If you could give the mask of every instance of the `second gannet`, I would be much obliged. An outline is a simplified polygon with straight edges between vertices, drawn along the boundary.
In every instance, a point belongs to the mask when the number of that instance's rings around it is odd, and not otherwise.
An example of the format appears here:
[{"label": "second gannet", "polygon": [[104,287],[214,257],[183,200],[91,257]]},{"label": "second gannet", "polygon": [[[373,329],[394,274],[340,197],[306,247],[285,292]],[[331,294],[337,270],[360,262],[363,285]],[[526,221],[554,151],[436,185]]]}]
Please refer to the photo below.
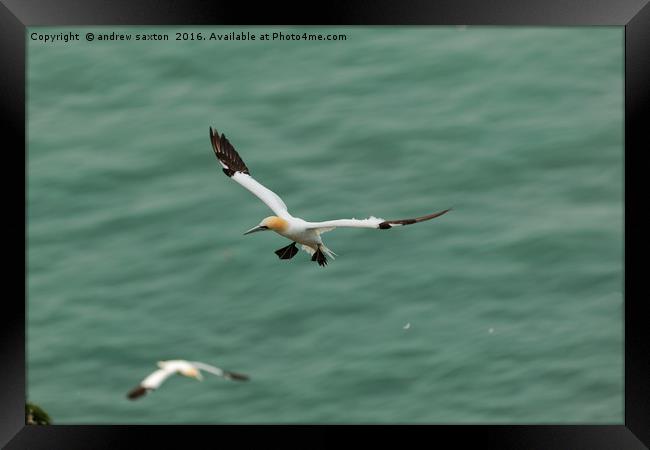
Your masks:
[{"label": "second gannet", "polygon": [[153,372],[140,382],[140,384],[127,393],[127,397],[132,400],[136,399],[159,387],[166,379],[175,374],[180,374],[185,376],[194,378],[200,381],[203,379],[201,370],[232,380],[241,381],[246,381],[250,378],[246,375],[221,369],[201,362],[181,360],[168,360],[157,362],[159,369]]},{"label": "second gannet", "polygon": [[276,255],[281,259],[292,259],[298,252],[296,243],[301,244],[302,249],[311,255],[311,261],[317,261],[320,266],[328,265],[326,256],[334,258],[335,254],[322,243],[321,234],[339,227],[366,228],[386,230],[398,226],[407,225],[429,220],[441,216],[451,209],[446,209],[435,213],[411,219],[387,220],[372,216],[366,219],[340,219],[321,222],[309,222],[291,215],[286,205],[279,196],[258,182],[251,176],[248,168],[226,137],[210,127],[210,140],[215,154],[225,174],[251,192],[266,204],[276,215],[267,217],[256,226],[244,233],[245,235],[256,232],[271,230],[292,241],[290,245],[275,251]]}]

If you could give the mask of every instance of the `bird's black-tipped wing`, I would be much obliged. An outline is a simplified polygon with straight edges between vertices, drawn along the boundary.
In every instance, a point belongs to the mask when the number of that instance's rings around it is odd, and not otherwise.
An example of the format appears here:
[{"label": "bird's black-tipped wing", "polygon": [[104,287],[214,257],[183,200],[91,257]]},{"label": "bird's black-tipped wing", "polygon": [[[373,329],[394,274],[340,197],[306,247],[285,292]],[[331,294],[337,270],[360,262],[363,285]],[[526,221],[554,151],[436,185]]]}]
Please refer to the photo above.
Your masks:
[{"label": "bird's black-tipped wing", "polygon": [[372,217],[365,219],[339,219],[321,222],[308,222],[308,228],[313,229],[318,229],[322,232],[326,232],[338,227],[357,228],[384,229],[389,229],[396,226],[402,226],[429,220],[440,216],[451,210],[451,208],[428,215],[410,219],[388,220]]},{"label": "bird's black-tipped wing", "polygon": [[287,210],[287,206],[278,195],[258,182],[251,176],[248,168],[234,148],[226,138],[224,134],[219,135],[219,133],[210,127],[210,140],[215,154],[225,174],[251,192],[266,204],[277,216],[284,217],[291,217]]},{"label": "bird's black-tipped wing", "polygon": [[224,173],[230,177],[237,172],[245,173],[250,175],[250,171],[239,155],[224,134],[219,135],[218,130],[213,130],[210,126],[210,140],[216,157],[223,167]]},{"label": "bird's black-tipped wing", "polygon": [[451,210],[451,208],[445,210],[434,213],[416,218],[395,220],[388,220],[380,223],[378,226],[379,229],[388,229],[394,226],[401,226],[408,225],[425,221],[438,217],[442,215]]},{"label": "bird's black-tipped wing", "polygon": [[197,361],[193,361],[190,363],[197,368],[204,371],[214,374],[214,375],[223,377],[227,379],[239,381],[247,381],[250,377],[247,375],[227,370],[224,370],[218,367],[207,364],[202,362]]}]

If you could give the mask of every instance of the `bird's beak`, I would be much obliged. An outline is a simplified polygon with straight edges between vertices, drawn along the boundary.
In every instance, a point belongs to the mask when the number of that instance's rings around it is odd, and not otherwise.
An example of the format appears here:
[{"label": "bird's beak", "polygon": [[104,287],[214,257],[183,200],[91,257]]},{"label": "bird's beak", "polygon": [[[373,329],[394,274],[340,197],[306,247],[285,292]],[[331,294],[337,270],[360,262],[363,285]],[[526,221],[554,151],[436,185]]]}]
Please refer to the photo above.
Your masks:
[{"label": "bird's beak", "polygon": [[255,232],[264,231],[268,229],[266,226],[256,226],[244,233],[244,235],[247,235]]}]

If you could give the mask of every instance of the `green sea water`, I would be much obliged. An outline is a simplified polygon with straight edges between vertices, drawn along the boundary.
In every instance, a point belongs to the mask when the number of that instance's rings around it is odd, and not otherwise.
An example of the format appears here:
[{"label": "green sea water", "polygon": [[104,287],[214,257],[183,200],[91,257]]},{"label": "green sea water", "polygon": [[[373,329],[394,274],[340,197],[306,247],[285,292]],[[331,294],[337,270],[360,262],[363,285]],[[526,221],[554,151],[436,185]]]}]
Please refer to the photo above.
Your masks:
[{"label": "green sea water", "polygon": [[[170,423],[623,423],[623,27],[543,28],[458,27],[236,28],[29,28],[28,33],[27,329],[28,399],[42,406],[57,424]],[[256,178],[282,196],[293,214],[308,220],[376,216],[397,220],[452,207],[453,211],[430,222],[386,231],[340,229],[324,235],[325,243],[340,256],[322,269],[302,251],[291,261],[280,261],[273,252],[289,242],[273,233],[242,234],[272,212],[221,172],[208,141],[209,125],[227,135]],[[209,376],[201,382],[177,376],[143,399],[132,403],[124,395],[163,360],[177,358],[202,361],[251,375],[250,383],[237,383]],[[175,41],[175,32],[225,32],[347,34],[344,41]],[[85,33],[157,33],[170,35],[169,41],[86,41]],[[79,32],[80,41],[46,42],[30,39],[31,32],[53,34]]]}]

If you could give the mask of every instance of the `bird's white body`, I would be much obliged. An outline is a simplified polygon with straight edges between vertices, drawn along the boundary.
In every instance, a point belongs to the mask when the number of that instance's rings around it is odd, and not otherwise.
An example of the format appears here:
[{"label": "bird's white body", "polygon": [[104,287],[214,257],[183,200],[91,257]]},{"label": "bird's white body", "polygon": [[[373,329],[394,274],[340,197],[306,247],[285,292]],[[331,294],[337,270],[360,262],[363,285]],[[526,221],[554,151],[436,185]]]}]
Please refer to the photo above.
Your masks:
[{"label": "bird's white body", "polygon": [[303,250],[307,251],[311,256],[323,243],[320,234],[325,231],[313,227],[313,224],[302,219],[293,217],[287,214],[286,220],[288,224],[287,228],[283,230],[273,230],[278,234],[290,240],[298,243],[303,246]]},{"label": "bird's white body", "polygon": [[[258,231],[271,230],[295,243],[301,244],[303,249],[312,256],[312,260],[317,261],[322,266],[328,264],[324,254],[333,258],[335,254],[323,244],[321,234],[339,227],[382,229],[388,229],[432,219],[446,213],[449,209],[429,215],[411,219],[389,220],[373,217],[365,219],[340,219],[321,222],[311,222],[292,216],[283,200],[275,193],[261,184],[253,178],[244,162],[226,138],[210,128],[210,137],[214,152],[226,175],[251,192],[266,204],[276,215],[265,218],[259,225],[249,230],[246,234]],[[288,246],[275,252],[282,259],[291,259],[297,251]]]},{"label": "bird's white body", "polygon": [[288,224],[287,228],[283,230],[272,230],[290,240],[312,247],[318,247],[316,246],[323,243],[319,232],[316,228],[310,228],[310,223],[302,219],[293,217],[287,214],[285,218]]},{"label": "bird's white body", "polygon": [[190,363],[184,360],[171,360],[167,361],[159,361],[158,364],[159,369],[155,371],[148,376],[141,382],[141,386],[148,389],[157,389],[169,376],[176,374],[181,374],[194,377],[200,379],[200,371]]}]

